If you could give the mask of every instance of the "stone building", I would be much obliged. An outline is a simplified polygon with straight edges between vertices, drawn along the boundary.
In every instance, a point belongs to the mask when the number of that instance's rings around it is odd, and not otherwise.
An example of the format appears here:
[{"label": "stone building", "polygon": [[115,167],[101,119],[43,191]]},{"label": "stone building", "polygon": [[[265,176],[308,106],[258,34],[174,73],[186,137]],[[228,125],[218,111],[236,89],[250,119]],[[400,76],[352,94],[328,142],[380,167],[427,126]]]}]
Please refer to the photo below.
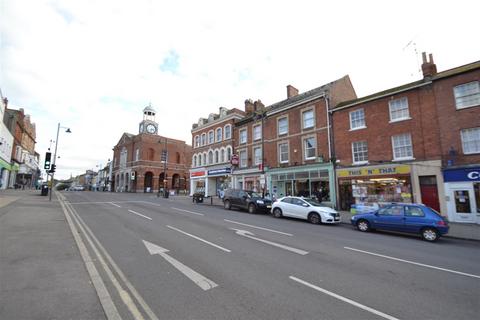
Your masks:
[{"label": "stone building", "polygon": [[158,124],[155,119],[156,112],[150,105],[143,109],[143,119],[139,124],[139,131],[136,135],[128,133],[124,133],[113,149],[112,191],[119,192],[157,192],[161,189],[182,193],[187,192],[189,188],[189,184],[188,180],[191,161],[192,147],[188,145],[183,141],[158,135],[159,129]]}]

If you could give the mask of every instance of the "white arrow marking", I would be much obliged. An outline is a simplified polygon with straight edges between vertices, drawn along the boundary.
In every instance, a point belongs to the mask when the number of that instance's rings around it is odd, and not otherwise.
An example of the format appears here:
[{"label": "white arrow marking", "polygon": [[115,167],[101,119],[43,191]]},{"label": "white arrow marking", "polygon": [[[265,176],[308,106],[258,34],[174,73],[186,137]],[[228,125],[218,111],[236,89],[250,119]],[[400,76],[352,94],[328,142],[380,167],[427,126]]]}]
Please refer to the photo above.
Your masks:
[{"label": "white arrow marking", "polygon": [[256,226],[243,223],[226,219],[224,219],[224,221],[241,225],[246,226],[253,228],[254,228],[267,231],[284,235],[289,236],[293,236],[292,234],[279,231],[266,228]]},{"label": "white arrow marking", "polygon": [[192,234],[190,234],[177,228],[167,225],[167,227],[171,229],[181,233],[185,235],[189,236],[195,239],[210,245],[218,249],[222,250],[226,252],[231,252],[231,250],[227,249],[213,243],[203,239],[199,237]]},{"label": "white arrow marking", "polygon": [[203,276],[175,259],[166,254],[166,253],[170,251],[166,249],[154,244],[144,240],[142,240],[147,249],[151,255],[158,254],[161,256],[171,264],[178,270],[181,272],[205,291],[213,288],[218,286],[216,283]]},{"label": "white arrow marking", "polygon": [[144,218],[150,220],[151,220],[153,219],[149,217],[141,214],[132,210],[128,210],[129,212]]},{"label": "white arrow marking", "polygon": [[282,249],[296,253],[301,255],[305,255],[309,253],[309,252],[299,249],[280,244],[266,240],[255,237],[254,236],[253,238],[254,234],[248,231],[231,228],[229,229],[236,231],[236,234],[255,240],[274,246]]}]

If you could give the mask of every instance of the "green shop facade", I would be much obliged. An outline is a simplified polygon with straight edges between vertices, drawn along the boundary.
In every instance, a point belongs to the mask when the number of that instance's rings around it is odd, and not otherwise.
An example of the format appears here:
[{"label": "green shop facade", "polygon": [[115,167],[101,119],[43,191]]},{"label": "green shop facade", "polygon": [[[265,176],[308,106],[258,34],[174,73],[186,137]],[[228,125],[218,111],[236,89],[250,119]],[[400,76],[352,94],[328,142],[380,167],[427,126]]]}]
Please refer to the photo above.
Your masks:
[{"label": "green shop facade", "polygon": [[329,162],[327,163],[318,163],[306,165],[282,168],[271,168],[266,171],[268,188],[269,192],[277,198],[285,196],[300,196],[319,199],[324,205],[334,207],[336,203],[335,173],[333,164]]}]

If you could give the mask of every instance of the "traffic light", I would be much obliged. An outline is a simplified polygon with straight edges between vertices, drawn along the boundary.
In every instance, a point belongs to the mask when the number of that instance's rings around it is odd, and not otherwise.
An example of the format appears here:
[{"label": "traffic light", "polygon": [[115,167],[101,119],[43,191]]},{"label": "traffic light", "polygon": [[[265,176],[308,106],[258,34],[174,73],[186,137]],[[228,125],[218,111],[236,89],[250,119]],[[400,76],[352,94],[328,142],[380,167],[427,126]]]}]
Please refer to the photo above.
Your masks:
[{"label": "traffic light", "polygon": [[54,173],[56,169],[56,165],[54,164],[52,164],[50,169],[49,172],[50,173]]},{"label": "traffic light", "polygon": [[44,169],[49,170],[51,165],[51,152],[46,152],[45,156],[45,160]]}]

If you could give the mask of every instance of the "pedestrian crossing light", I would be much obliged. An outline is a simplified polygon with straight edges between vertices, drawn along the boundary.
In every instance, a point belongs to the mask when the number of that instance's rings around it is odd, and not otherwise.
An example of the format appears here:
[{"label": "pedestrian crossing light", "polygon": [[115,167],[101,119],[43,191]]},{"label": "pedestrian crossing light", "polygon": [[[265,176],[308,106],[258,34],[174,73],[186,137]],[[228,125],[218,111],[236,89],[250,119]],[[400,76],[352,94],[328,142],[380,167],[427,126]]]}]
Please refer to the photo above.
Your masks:
[{"label": "pedestrian crossing light", "polygon": [[135,172],[131,172],[131,180],[135,180]]},{"label": "pedestrian crossing light", "polygon": [[51,152],[46,152],[45,156],[45,160],[44,169],[49,170],[51,165]]},{"label": "pedestrian crossing light", "polygon": [[52,164],[49,171],[50,173],[54,173],[56,169],[56,165],[54,164]]}]

